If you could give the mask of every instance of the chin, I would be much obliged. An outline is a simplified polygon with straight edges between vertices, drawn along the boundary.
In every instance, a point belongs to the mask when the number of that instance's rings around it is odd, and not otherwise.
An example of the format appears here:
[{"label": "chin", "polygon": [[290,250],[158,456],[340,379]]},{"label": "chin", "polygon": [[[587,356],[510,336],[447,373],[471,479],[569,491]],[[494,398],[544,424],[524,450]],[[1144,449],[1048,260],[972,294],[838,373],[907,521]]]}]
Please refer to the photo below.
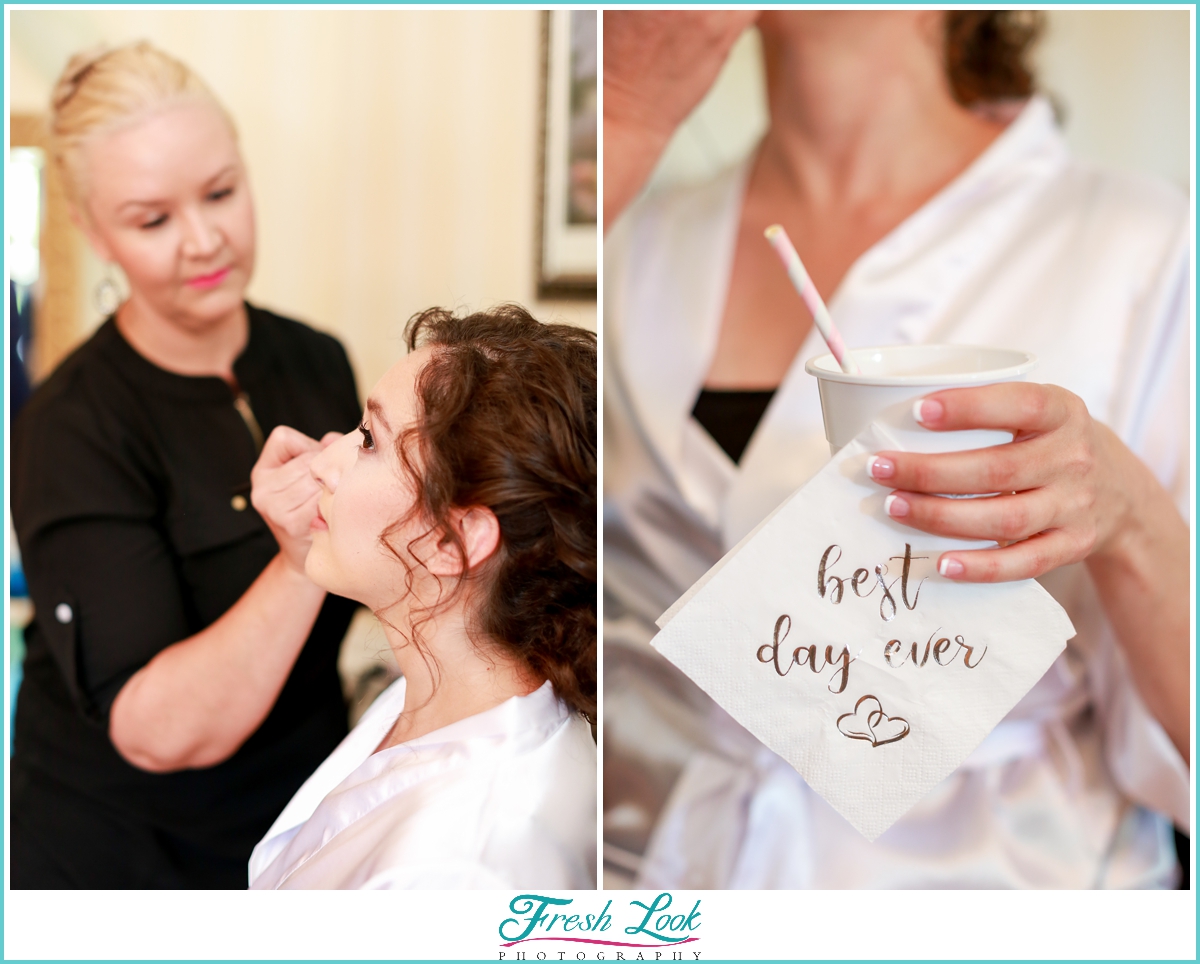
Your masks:
[{"label": "chin", "polygon": [[352,586],[346,585],[345,578],[340,578],[336,568],[329,565],[327,554],[319,549],[315,545],[310,549],[305,562],[305,574],[314,584],[330,593],[368,605],[367,601]]},{"label": "chin", "polygon": [[194,329],[201,330],[226,320],[231,314],[242,306],[244,298],[244,289],[239,286],[229,286],[227,284],[215,289],[203,292],[189,292],[190,297],[185,297],[179,306],[178,315],[185,319],[185,324]]},{"label": "chin", "polygon": [[197,299],[194,310],[198,316],[210,317],[215,320],[225,317],[242,306],[244,298],[244,291],[240,287],[229,290],[222,288],[204,292],[201,298]]},{"label": "chin", "polygon": [[313,545],[305,558],[305,572],[308,578],[317,586],[328,591],[334,591],[329,584],[327,577],[326,568],[323,564],[322,555]]}]

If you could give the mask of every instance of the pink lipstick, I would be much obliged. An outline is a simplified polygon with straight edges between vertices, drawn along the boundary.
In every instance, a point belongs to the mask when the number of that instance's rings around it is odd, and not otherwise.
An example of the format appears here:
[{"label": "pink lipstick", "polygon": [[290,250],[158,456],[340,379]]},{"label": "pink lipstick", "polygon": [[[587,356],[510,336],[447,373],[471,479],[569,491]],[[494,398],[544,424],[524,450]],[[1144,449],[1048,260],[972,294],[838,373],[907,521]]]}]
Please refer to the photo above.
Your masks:
[{"label": "pink lipstick", "polygon": [[328,525],[318,506],[316,514],[310,525],[310,530],[315,531],[328,531]]},{"label": "pink lipstick", "polygon": [[188,280],[186,284],[190,287],[202,289],[207,289],[215,287],[225,280],[231,270],[229,267],[225,267],[209,274],[198,276]]}]

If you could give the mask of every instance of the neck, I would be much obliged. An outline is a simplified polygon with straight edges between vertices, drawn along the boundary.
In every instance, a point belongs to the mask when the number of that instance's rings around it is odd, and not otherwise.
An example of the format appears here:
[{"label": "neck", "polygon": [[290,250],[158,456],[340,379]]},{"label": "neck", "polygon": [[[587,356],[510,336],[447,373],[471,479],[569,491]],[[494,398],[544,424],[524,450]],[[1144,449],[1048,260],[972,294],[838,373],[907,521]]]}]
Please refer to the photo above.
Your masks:
[{"label": "neck", "polygon": [[123,337],[140,355],[164,370],[187,376],[216,376],[234,385],[233,363],[245,348],[249,335],[248,318],[244,302],[228,314],[201,327],[192,328],[162,316],[134,292],[117,312],[116,324]]},{"label": "neck", "polygon": [[379,749],[398,745],[492,708],[515,696],[527,695],[537,689],[543,682],[518,659],[497,646],[474,643],[468,635],[464,607],[460,604],[419,625],[420,647],[389,623],[389,613],[380,615],[384,630],[406,682],[405,709]]},{"label": "neck", "polygon": [[774,181],[805,207],[818,210],[856,208],[929,196],[969,164],[1002,129],[1002,125],[983,119],[955,102],[944,73],[940,15],[935,12],[872,13],[813,12],[776,15],[778,20],[763,19],[763,42],[771,125],[758,156],[759,175]]}]

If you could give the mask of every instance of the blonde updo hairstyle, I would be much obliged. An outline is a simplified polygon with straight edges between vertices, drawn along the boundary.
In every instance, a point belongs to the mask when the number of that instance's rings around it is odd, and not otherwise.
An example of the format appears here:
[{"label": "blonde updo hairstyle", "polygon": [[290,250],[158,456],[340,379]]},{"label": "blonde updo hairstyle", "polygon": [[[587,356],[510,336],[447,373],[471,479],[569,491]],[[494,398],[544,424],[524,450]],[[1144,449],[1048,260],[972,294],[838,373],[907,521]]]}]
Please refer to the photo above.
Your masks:
[{"label": "blonde updo hairstyle", "polygon": [[201,79],[183,63],[143,40],[116,48],[98,48],[72,56],[54,88],[51,103],[51,149],[54,160],[61,173],[68,199],[78,215],[86,217],[87,180],[84,159],[84,147],[89,139],[138,120],[153,112],[190,100],[200,100],[214,105],[226,120],[236,138],[236,129],[227,112]]}]

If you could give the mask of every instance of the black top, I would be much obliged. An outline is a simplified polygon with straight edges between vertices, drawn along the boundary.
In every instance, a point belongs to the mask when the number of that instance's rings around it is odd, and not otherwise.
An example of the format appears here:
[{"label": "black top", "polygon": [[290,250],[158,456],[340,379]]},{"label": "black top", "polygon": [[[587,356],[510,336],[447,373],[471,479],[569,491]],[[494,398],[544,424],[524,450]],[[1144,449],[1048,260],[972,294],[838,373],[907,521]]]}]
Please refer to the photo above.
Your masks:
[{"label": "black top", "polygon": [[[107,735],[108,711],[123,684],[159,651],[209,626],[238,600],[279,549],[264,521],[249,504],[250,472],[257,458],[255,441],[222,378],[180,376],[158,368],[135,352],[110,319],[38,389],[12,428],[12,512],[36,616],[26,631],[27,654],[16,714],[12,801],[12,886],[17,887],[245,887],[249,853],[290,798],[346,733],[346,711],[336,671],[337,652],[355,605],[336,596],[327,599],[276,704],[258,731],[228,761],[207,769],[156,775],[135,768],[118,755]],[[233,371],[264,435],[283,423],[316,438],[329,431],[349,432],[361,416],[354,380],[344,349],[335,338],[249,305],[249,340]]]},{"label": "black top", "polygon": [[775,390],[734,391],[702,389],[693,409],[692,414],[734,462],[738,463],[774,394]]}]

